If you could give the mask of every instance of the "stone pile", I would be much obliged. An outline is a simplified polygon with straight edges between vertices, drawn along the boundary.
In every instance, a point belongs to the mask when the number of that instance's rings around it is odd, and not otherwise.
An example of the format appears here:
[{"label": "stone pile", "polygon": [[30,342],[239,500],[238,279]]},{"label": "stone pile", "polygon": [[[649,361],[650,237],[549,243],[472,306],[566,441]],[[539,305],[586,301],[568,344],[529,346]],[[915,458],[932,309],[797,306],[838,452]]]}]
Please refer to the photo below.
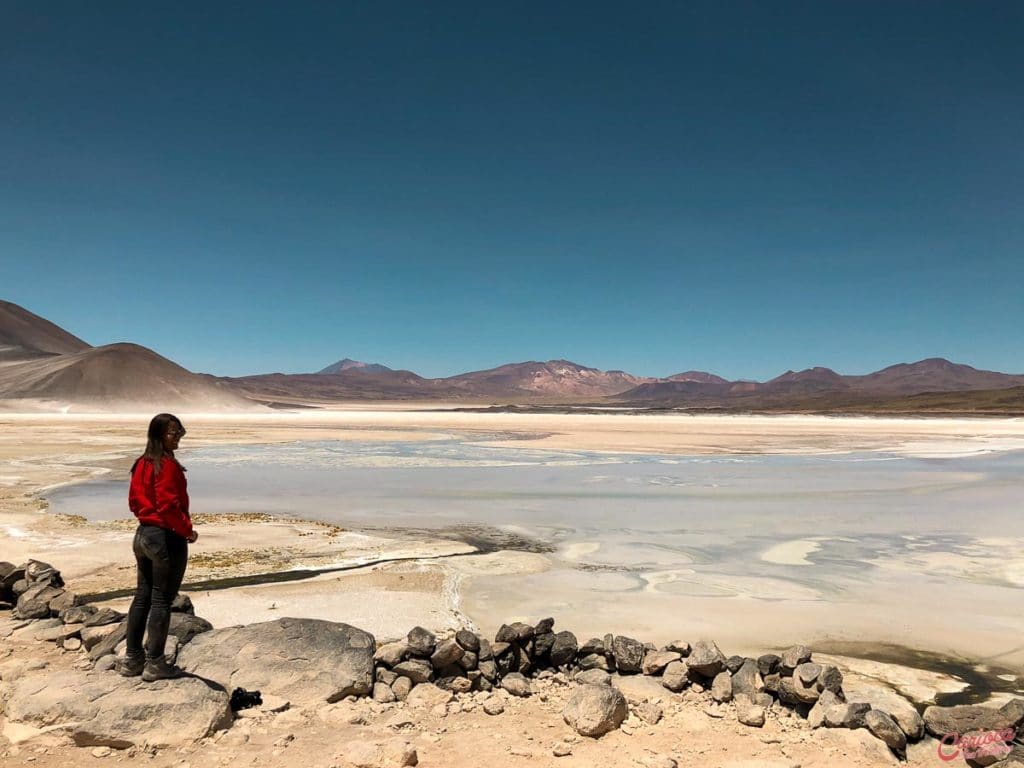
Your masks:
[{"label": "stone pile", "polygon": [[[952,733],[1013,732],[1024,726],[1024,699],[1013,699],[999,708],[974,706],[928,707],[922,716],[906,701],[878,689],[846,694],[839,668],[815,661],[811,649],[802,645],[756,657],[726,656],[713,641],[677,641],[660,647],[626,636],[609,634],[580,642],[572,632],[556,631],[551,617],[534,624],[516,622],[500,626],[492,641],[468,628],[439,635],[416,626],[401,640],[379,644],[371,634],[348,625],[309,619],[284,618],[271,622],[213,630],[209,623],[195,616],[190,600],[183,595],[175,602],[167,653],[188,671],[229,691],[237,686],[260,690],[280,707],[336,702],[344,698],[368,696],[381,703],[403,702],[411,709],[445,710],[455,697],[500,689],[512,697],[531,697],[537,677],[575,684],[563,712],[564,721],[581,735],[596,738],[619,727],[629,715],[628,688],[631,677],[646,688],[706,700],[708,712],[717,718],[732,710],[741,725],[762,728],[769,714],[801,717],[813,728],[865,729],[903,759],[908,744],[930,735],[940,739]],[[116,653],[123,653],[125,616],[110,609],[85,605],[65,586],[57,570],[45,563],[31,561],[22,568],[0,562],[0,605],[12,610],[15,630],[82,655],[82,680],[49,685],[42,677],[18,681],[0,668],[7,704],[28,720],[46,721],[58,711],[76,711],[79,719],[93,723],[84,740],[115,745],[103,735],[104,717],[67,698],[67,691],[87,687],[98,692],[119,684],[91,677],[113,666]],[[203,691],[205,711],[192,730],[201,734],[223,725],[224,700]],[[662,712],[651,704],[638,704],[633,712],[644,721],[656,724]],[[483,700],[483,712],[497,716],[505,710],[500,696]],[[116,714],[113,720],[131,720],[132,714]],[[137,693],[117,701],[119,707]]]}]

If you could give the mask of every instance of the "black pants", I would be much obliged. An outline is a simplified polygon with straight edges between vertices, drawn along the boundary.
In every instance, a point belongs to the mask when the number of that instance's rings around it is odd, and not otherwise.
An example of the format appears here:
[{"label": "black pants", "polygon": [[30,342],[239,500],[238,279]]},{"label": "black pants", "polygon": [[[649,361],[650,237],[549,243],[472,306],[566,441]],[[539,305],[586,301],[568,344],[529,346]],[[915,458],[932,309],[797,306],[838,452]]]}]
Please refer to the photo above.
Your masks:
[{"label": "black pants", "polygon": [[163,657],[170,621],[170,607],[180,588],[188,559],[188,543],[184,538],[168,530],[150,525],[140,525],[135,534],[133,548],[137,563],[137,589],[128,614],[126,635],[127,657],[141,658],[143,654],[143,638],[146,634],[145,658],[150,661]]}]

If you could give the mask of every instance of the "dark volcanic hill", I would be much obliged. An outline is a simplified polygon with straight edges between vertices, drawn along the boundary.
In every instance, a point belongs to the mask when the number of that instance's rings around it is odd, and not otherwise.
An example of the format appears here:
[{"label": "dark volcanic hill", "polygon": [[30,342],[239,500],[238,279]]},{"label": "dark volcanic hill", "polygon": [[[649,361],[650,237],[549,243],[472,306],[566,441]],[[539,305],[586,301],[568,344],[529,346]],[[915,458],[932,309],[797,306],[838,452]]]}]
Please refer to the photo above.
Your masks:
[{"label": "dark volcanic hill", "polygon": [[15,304],[0,299],[0,360],[27,359],[50,355],[71,354],[89,349],[90,345],[51,322]]},{"label": "dark volcanic hill", "polygon": [[192,410],[235,408],[249,409],[255,406],[217,378],[195,374],[142,346],[125,342],[62,355],[54,355],[0,365],[0,399],[24,399],[43,400],[72,405],[81,404],[103,408],[144,407],[148,409],[174,408]]},{"label": "dark volcanic hill", "polygon": [[387,373],[393,371],[389,367],[376,363],[368,363],[354,360],[345,358],[319,371],[318,374],[334,374],[352,370],[355,370],[367,373]]}]

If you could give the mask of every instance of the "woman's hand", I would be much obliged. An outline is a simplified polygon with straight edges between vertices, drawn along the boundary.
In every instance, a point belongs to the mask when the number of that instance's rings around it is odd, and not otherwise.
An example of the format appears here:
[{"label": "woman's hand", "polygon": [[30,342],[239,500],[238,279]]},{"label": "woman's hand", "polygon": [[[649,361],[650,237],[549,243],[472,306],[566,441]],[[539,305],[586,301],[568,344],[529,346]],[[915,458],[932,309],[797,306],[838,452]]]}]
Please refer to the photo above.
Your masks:
[{"label": "woman's hand", "polygon": [[193,530],[191,534],[188,539],[188,543],[193,543],[197,541],[199,535],[197,531]]}]

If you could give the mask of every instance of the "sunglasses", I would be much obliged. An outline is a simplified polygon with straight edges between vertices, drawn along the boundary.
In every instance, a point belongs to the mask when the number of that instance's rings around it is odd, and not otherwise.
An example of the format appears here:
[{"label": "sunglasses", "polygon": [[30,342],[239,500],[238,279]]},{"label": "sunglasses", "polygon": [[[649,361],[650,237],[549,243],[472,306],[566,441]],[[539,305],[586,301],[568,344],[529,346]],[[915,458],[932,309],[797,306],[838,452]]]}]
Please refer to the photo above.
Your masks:
[{"label": "sunglasses", "polygon": [[180,438],[186,435],[186,431],[184,427],[175,428],[171,427],[167,432],[167,437],[176,437]]}]

